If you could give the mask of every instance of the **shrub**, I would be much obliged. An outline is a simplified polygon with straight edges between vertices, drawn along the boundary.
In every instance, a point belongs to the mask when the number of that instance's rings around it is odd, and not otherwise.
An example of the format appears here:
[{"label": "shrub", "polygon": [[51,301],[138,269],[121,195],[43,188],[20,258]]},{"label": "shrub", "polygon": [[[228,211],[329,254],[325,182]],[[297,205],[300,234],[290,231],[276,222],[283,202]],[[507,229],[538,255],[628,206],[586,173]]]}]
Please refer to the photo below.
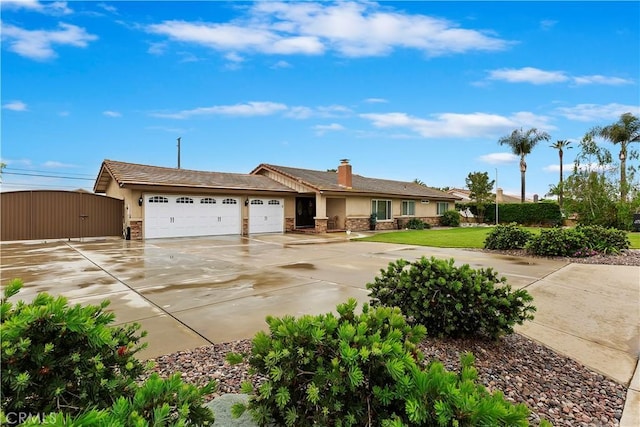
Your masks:
[{"label": "shrub", "polygon": [[460,226],[461,217],[459,212],[454,210],[445,211],[440,218],[440,224],[443,226],[456,227]]},{"label": "shrub", "polygon": [[269,333],[260,332],[254,337],[249,361],[252,368],[265,379],[255,390],[250,383],[243,384],[244,391],[251,394],[248,406],[237,404],[232,411],[237,417],[248,408],[259,425],[310,426],[411,426],[434,425],[474,425],[475,420],[483,420],[484,425],[507,426],[527,425],[528,410],[524,404],[514,405],[508,402],[500,392],[490,393],[477,382],[477,373],[473,365],[473,355],[463,356],[460,374],[448,372],[440,362],[432,362],[425,368],[419,363],[423,356],[416,346],[426,333],[423,326],[408,326],[399,308],[363,306],[361,314],[355,314],[356,301],[352,299],[337,307],[338,317],[331,313],[324,315],[280,318],[268,317]]},{"label": "shrub", "polygon": [[[554,202],[540,202],[538,203],[501,203],[497,206],[499,210],[498,214],[500,223],[510,223],[514,222],[523,225],[552,226],[557,226],[562,224],[562,215],[558,204]],[[485,205],[485,222],[490,223],[495,223],[495,203]]]},{"label": "shrub", "polygon": [[584,234],[577,229],[572,229],[554,228],[552,229],[543,229],[538,236],[532,237],[526,245],[527,250],[535,255],[544,256],[560,256],[571,257],[588,253],[589,245]]},{"label": "shrub", "polygon": [[507,225],[497,225],[487,236],[485,240],[484,247],[486,249],[503,250],[524,248],[527,242],[534,234],[520,227],[515,222]]},{"label": "shrub", "polygon": [[425,222],[418,218],[410,218],[404,226],[408,229],[413,229],[417,230],[430,229],[431,225],[430,224]]},{"label": "shrub", "polygon": [[[138,419],[162,422],[177,422],[182,419],[197,422],[213,422],[213,414],[201,405],[201,397],[212,390],[214,382],[200,389],[182,383],[179,376],[164,381],[153,376],[141,386],[137,384],[146,367],[134,356],[146,345],[139,343],[147,332],[138,333],[139,324],[111,326],[116,316],[104,311],[110,302],[104,301],[98,306],[69,305],[66,298],[39,293],[30,304],[19,300],[15,305],[7,300],[17,294],[23,283],[17,279],[10,282],[6,288],[0,305],[1,335],[1,385],[2,423],[13,423],[8,415],[27,414],[49,414],[57,420],[68,420],[63,425],[95,425],[90,420],[96,420],[97,425],[140,425]],[[102,423],[103,419],[115,421]]]},{"label": "shrub", "polygon": [[514,324],[521,324],[526,320],[532,320],[535,309],[530,303],[533,298],[524,290],[511,290],[504,277],[500,278],[492,269],[475,270],[466,265],[455,267],[453,258],[447,261],[424,257],[412,263],[401,259],[390,264],[373,282],[367,284],[373,306],[397,306],[413,322],[424,325],[431,336],[442,337],[461,337],[478,335],[496,338],[504,334],[512,333]]},{"label": "shrub", "polygon": [[605,228],[601,226],[578,226],[577,230],[581,232],[585,237],[589,248],[599,253],[617,253],[630,247],[630,242],[627,235],[624,231],[612,228]]}]

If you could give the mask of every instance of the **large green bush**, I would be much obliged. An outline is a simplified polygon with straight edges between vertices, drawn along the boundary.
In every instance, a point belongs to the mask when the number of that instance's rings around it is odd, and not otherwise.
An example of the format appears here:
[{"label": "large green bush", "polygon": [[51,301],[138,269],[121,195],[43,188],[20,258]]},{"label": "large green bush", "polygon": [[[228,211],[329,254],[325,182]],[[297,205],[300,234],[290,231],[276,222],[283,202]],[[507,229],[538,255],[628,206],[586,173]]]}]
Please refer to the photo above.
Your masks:
[{"label": "large green bush", "polygon": [[[521,225],[544,226],[556,226],[562,224],[562,215],[558,204],[554,202],[541,202],[537,203],[500,203],[498,206],[499,223],[516,223]],[[491,224],[495,224],[495,203],[485,205],[484,218],[485,222]],[[472,213],[476,214],[475,207],[471,207]]]},{"label": "large green bush", "polygon": [[406,221],[405,228],[419,230],[428,229],[432,228],[430,224],[425,222],[419,218],[411,218],[407,222]]},{"label": "large green bush", "polygon": [[444,212],[440,219],[440,224],[443,226],[456,227],[460,226],[461,216],[459,212],[455,210],[451,210]]},{"label": "large green bush", "polygon": [[453,260],[440,260],[433,257],[429,259],[424,257],[412,263],[401,259],[390,264],[373,282],[367,284],[373,306],[392,306],[399,307],[405,315],[414,322],[425,326],[430,336],[443,337],[485,336],[493,338],[513,332],[513,326],[532,319],[535,307],[531,305],[532,298],[526,290],[512,290],[504,277],[498,278],[498,274],[491,269],[473,269],[466,264],[456,268]]},{"label": "large green bush", "polygon": [[[500,392],[490,393],[477,382],[477,373],[473,365],[473,356],[465,355],[462,359],[462,367],[459,374],[448,372],[437,360],[424,367],[420,362],[423,357],[417,346],[426,333],[423,326],[408,326],[399,308],[363,306],[361,314],[355,314],[356,301],[351,299],[337,307],[338,317],[331,313],[324,315],[280,318],[268,317],[269,333],[260,332],[254,337],[249,361],[252,367],[265,380],[255,389],[247,382],[243,390],[251,394],[248,406],[259,425],[310,426],[416,426],[457,425],[527,426],[528,410],[524,404],[512,405]],[[241,414],[247,407],[239,403],[234,408],[235,415]]]},{"label": "large green bush", "polygon": [[488,234],[485,240],[484,249],[500,250],[519,249],[524,248],[529,239],[533,236],[533,233],[520,227],[515,222],[507,225],[498,225]]},{"label": "large green bush", "polygon": [[605,228],[601,226],[580,226],[576,228],[586,237],[589,248],[598,252],[607,254],[612,253],[617,253],[630,247],[630,242],[626,232],[624,231],[613,228]]},{"label": "large green bush", "polygon": [[599,253],[617,253],[624,249],[628,249],[630,245],[627,235],[624,231],[598,226],[580,226],[576,228],[557,228],[545,230],[541,230],[540,234],[531,238],[527,245],[527,250],[536,255],[545,256],[586,257],[595,255]]},{"label": "large green bush", "polygon": [[[67,298],[40,293],[29,304],[21,300],[14,304],[7,300],[20,292],[22,281],[15,279],[6,286],[0,305],[1,335],[1,423],[13,424],[17,417],[23,419],[26,414],[48,414],[56,420],[55,425],[95,425],[116,426],[145,425],[148,421],[155,425],[167,425],[180,424],[180,420],[202,425],[212,422],[214,417],[210,410],[202,407],[202,397],[213,390],[214,382],[200,389],[182,383],[179,376],[165,381],[153,376],[140,386],[141,376],[147,368],[134,356],[147,344],[139,344],[146,332],[139,332],[139,324],[113,326],[115,315],[104,311],[110,302],[104,301],[98,306],[69,305]],[[94,416],[110,422],[89,422]]]}]

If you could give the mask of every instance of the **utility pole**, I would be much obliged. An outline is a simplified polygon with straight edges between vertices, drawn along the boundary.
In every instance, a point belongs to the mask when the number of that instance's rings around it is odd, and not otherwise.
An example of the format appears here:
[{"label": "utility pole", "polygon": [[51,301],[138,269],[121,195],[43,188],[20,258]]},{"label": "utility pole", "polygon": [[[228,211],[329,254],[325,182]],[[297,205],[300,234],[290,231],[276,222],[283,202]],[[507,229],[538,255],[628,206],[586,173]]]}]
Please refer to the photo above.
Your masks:
[{"label": "utility pole", "polygon": [[181,137],[178,137],[177,140],[178,155],[177,160],[177,168],[180,169],[180,149]]},{"label": "utility pole", "polygon": [[495,215],[496,227],[499,223],[498,212],[499,212],[498,205],[498,170],[499,169],[495,168],[496,175],[495,184],[496,188],[495,197]]}]

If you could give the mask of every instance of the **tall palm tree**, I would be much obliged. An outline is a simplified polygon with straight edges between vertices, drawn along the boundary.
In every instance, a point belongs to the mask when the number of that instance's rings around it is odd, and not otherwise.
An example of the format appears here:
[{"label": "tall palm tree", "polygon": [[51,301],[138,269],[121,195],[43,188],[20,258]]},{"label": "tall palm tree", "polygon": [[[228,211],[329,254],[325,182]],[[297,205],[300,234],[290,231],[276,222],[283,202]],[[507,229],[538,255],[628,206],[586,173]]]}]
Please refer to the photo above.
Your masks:
[{"label": "tall palm tree", "polygon": [[511,147],[512,152],[516,155],[520,156],[521,186],[521,202],[525,203],[525,185],[526,181],[525,177],[527,165],[525,159],[526,155],[530,154],[531,150],[542,140],[548,141],[550,139],[550,135],[545,132],[541,132],[534,128],[532,128],[526,131],[519,129],[514,130],[511,134],[503,137],[498,140],[500,145],[507,145]]},{"label": "tall palm tree", "polygon": [[554,143],[550,147],[558,150],[560,165],[560,178],[558,190],[559,190],[558,197],[558,202],[560,209],[562,209],[563,203],[563,157],[564,149],[571,149],[572,147],[570,146],[572,142],[565,140],[558,140]]},{"label": "tall palm tree", "polygon": [[620,144],[620,150],[619,154],[620,164],[620,198],[622,202],[626,202],[628,190],[627,186],[626,171],[627,147],[629,143],[640,141],[640,119],[629,112],[621,115],[617,122],[608,126],[602,127],[595,127],[588,133],[591,135],[599,136],[610,141],[614,144]]}]

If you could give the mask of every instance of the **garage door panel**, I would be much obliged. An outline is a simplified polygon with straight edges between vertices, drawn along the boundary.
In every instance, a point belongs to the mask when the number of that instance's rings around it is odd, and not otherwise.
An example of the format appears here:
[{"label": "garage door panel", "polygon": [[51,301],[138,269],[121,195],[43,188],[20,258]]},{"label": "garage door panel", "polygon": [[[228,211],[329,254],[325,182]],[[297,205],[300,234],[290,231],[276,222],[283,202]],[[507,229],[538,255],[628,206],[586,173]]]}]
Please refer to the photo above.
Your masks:
[{"label": "garage door panel", "polygon": [[249,208],[249,233],[266,233],[283,232],[284,228],[284,199],[258,198],[250,199]]},{"label": "garage door panel", "polygon": [[145,238],[174,237],[189,237],[213,235],[240,234],[241,230],[241,215],[239,199],[234,197],[188,196],[174,195],[145,195]]}]

